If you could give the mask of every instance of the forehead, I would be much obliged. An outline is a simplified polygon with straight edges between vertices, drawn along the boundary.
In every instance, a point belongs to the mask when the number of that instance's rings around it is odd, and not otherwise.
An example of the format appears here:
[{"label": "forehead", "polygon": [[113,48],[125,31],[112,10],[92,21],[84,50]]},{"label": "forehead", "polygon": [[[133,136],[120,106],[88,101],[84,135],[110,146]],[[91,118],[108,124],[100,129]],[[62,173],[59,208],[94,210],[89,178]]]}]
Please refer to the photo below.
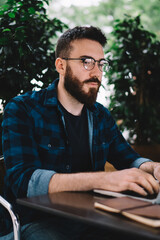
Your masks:
[{"label": "forehead", "polygon": [[94,57],[92,58],[99,59],[104,58],[104,53],[103,48],[100,43],[97,42],[92,40],[86,39],[78,39],[80,40],[75,40],[72,42],[71,43],[72,49],[70,55],[70,57],[74,57],[87,56]]}]

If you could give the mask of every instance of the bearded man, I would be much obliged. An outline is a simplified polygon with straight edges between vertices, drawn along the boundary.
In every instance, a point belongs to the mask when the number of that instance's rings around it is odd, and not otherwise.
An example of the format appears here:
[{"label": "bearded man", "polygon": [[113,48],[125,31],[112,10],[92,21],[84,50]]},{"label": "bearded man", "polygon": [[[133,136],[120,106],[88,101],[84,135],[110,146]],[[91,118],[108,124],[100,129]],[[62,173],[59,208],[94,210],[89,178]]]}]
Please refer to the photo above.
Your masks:
[{"label": "bearded man", "polygon": [[[16,205],[16,199],[22,197],[29,197],[44,194],[49,194],[62,191],[87,191],[95,189],[101,189],[120,192],[126,190],[132,190],[142,195],[151,194],[159,191],[159,185],[156,179],[160,180],[160,164],[142,157],[132,149],[123,137],[109,111],[103,106],[96,102],[97,93],[101,84],[103,72],[107,70],[108,66],[108,62],[105,58],[103,48],[106,43],[106,38],[100,29],[91,26],[89,27],[77,27],[68,30],[58,39],[56,50],[56,58],[55,65],[59,75],[59,79],[54,80],[50,86],[37,92],[30,92],[14,98],[7,105],[5,109],[3,123],[3,152],[6,165],[6,176],[4,192],[4,197],[13,204],[20,217],[21,223],[21,236],[22,240],[45,239],[45,240],[76,239],[113,239],[114,234],[101,229],[100,230],[84,224],[71,221],[59,217],[42,215],[32,210],[28,211],[26,209]],[[3,240],[12,239],[11,224],[7,218],[5,218],[6,224],[4,230],[1,234]],[[113,172],[105,172],[104,168],[106,161],[110,162],[118,170]],[[121,238],[120,234],[116,239]]]}]

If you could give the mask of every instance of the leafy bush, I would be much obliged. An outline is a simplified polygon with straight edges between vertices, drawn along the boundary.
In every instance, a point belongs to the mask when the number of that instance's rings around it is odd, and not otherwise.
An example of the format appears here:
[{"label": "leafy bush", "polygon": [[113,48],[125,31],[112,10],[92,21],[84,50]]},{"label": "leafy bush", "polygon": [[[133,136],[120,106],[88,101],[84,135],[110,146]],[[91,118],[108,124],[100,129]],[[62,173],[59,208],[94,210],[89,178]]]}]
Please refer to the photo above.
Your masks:
[{"label": "leafy bush", "polygon": [[141,26],[140,16],[133,18],[126,16],[123,21],[115,20],[114,29],[112,33],[113,37],[113,44],[109,50],[110,54],[109,57],[111,65],[110,71],[106,74],[109,79],[109,84],[112,84],[114,88],[114,93],[111,97],[111,101],[109,107],[121,130],[127,129],[129,132],[129,142],[139,144],[143,144],[160,143],[160,123],[159,119],[160,105],[160,77],[159,79],[160,71],[160,42],[156,40],[156,36],[152,33],[144,29],[142,25]]},{"label": "leafy bush", "polygon": [[51,20],[47,16],[44,4],[48,4],[48,0],[26,0],[8,0],[0,9],[0,97],[4,106],[10,99],[18,94],[31,90],[35,87],[45,87],[54,80],[57,76],[54,65],[54,42],[56,39],[58,33],[62,32],[63,28],[68,27],[59,20],[55,18]]}]

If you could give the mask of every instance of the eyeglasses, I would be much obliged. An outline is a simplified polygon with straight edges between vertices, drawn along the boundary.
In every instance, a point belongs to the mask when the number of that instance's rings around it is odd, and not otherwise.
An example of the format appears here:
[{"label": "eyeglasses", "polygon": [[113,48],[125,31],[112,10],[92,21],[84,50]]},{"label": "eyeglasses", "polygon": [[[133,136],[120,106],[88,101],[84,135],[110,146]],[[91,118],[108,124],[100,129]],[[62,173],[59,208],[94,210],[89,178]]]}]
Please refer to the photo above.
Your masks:
[{"label": "eyeglasses", "polygon": [[61,59],[68,60],[78,60],[82,61],[83,65],[83,66],[86,70],[90,71],[95,67],[95,63],[97,62],[99,70],[102,72],[104,71],[108,71],[109,67],[109,63],[108,61],[104,59],[96,60],[93,58],[89,57],[86,57],[82,58],[63,58]]}]

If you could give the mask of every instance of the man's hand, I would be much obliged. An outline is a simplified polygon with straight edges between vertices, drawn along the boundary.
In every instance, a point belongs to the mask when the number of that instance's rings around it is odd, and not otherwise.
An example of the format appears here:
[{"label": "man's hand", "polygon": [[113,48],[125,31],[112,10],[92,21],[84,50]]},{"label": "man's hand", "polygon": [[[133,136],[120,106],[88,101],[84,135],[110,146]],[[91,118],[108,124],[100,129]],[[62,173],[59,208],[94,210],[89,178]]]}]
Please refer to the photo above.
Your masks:
[{"label": "man's hand", "polygon": [[112,172],[108,173],[110,175],[106,175],[106,180],[102,178],[100,179],[103,181],[99,182],[97,181],[99,184],[98,188],[105,189],[105,190],[121,192],[121,191],[130,190],[138,193],[142,195],[153,194],[158,192],[159,190],[159,184],[153,176],[149,173],[140,169],[134,168],[130,168],[132,169],[127,169],[119,171]]},{"label": "man's hand", "polygon": [[160,163],[158,162],[147,162],[143,163],[140,167],[140,169],[149,173],[153,175],[155,179],[157,179],[160,183]]}]

